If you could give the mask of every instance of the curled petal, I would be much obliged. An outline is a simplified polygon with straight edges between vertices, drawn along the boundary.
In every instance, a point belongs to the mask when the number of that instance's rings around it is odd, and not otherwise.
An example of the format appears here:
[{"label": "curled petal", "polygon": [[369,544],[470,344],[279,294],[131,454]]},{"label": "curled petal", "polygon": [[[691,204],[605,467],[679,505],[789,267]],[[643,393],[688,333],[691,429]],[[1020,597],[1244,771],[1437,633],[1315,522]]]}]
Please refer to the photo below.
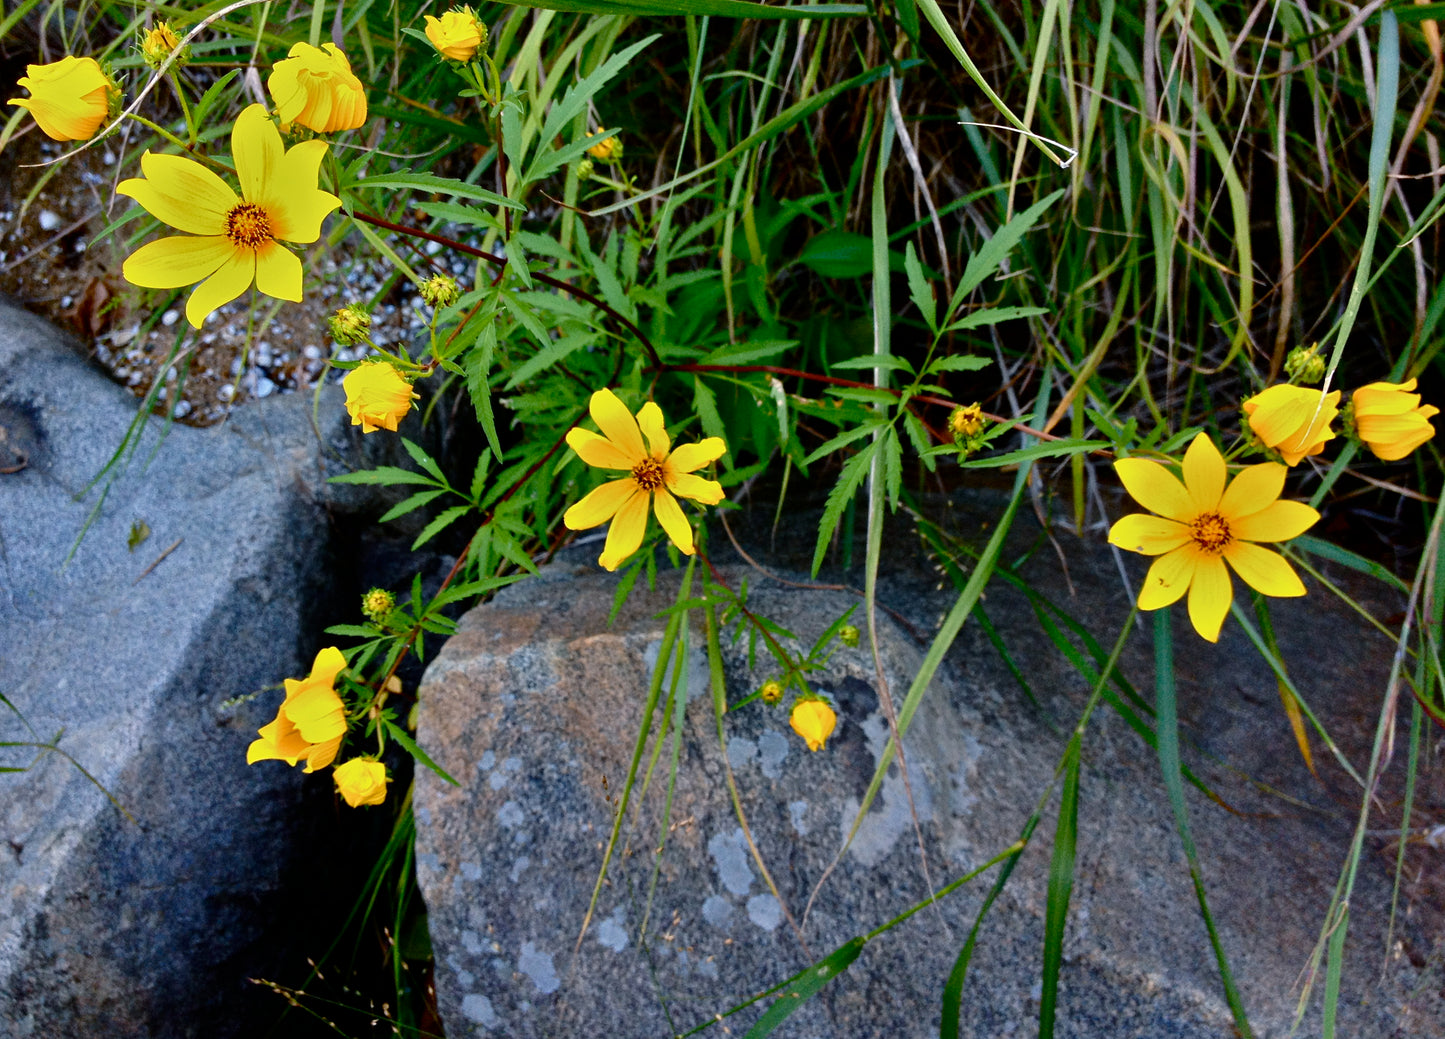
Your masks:
[{"label": "curled petal", "polygon": [[714,505],[724,500],[725,494],[721,484],[716,481],[707,480],[694,474],[685,473],[677,475],[669,475],[666,479],[667,488],[677,496],[695,500],[705,505]]},{"label": "curled petal", "polygon": [[1184,546],[1157,558],[1151,565],[1138,598],[1138,605],[1141,610],[1149,611],[1169,605],[1181,598],[1189,587],[1200,552],[1191,546]]},{"label": "curled petal", "polygon": [[666,430],[662,412],[654,402],[649,401],[643,405],[637,414],[637,421],[649,444],[652,457],[659,460],[667,458],[671,445],[671,440]]},{"label": "curled petal", "polygon": [[344,734],[344,729],[342,734],[316,744],[310,750],[307,756],[307,767],[302,771],[309,773],[317,771],[330,765],[336,756]]},{"label": "curled petal", "polygon": [[1224,460],[1210,437],[1201,431],[1192,441],[1183,460],[1183,479],[1198,513],[1216,511],[1225,489],[1226,471]]},{"label": "curled petal", "polygon": [[637,550],[641,543],[646,529],[649,495],[643,491],[635,494],[624,503],[613,518],[599,563],[605,569],[613,571]]},{"label": "curled petal", "polygon": [[603,434],[610,440],[631,460],[633,465],[647,457],[637,422],[619,398],[610,390],[605,388],[594,393],[591,398],[589,408],[592,417]]},{"label": "curled petal", "polygon": [[564,525],[570,530],[581,530],[597,526],[609,520],[635,495],[646,496],[637,483],[630,477],[602,484],[568,509],[563,518]]},{"label": "curled petal", "polygon": [[1217,642],[1222,625],[1232,602],[1232,583],[1222,557],[1200,553],[1189,588],[1188,610],[1191,622],[1201,637],[1211,642]]},{"label": "curled petal", "polygon": [[1284,485],[1287,468],[1277,463],[1264,463],[1246,467],[1231,481],[1219,503],[1219,511],[1232,524],[1239,519],[1259,512],[1278,499]]},{"label": "curled petal", "polygon": [[653,493],[653,509],[664,530],[679,550],[688,555],[695,554],[692,530],[682,510],[673,496],[665,488],[657,488]]},{"label": "curled petal", "polygon": [[1127,550],[1147,555],[1161,555],[1183,546],[1190,540],[1187,528],[1179,522],[1161,517],[1143,514],[1132,514],[1122,518],[1111,527],[1108,538],[1109,542]]},{"label": "curled petal", "polygon": [[1247,542],[1234,542],[1225,549],[1224,557],[1244,581],[1262,594],[1277,597],[1298,597],[1306,594],[1305,587],[1289,563],[1278,553]]},{"label": "curled petal", "polygon": [[319,651],[314,661],[309,678],[330,685],[334,684],[335,678],[346,666],[346,660],[344,655],[337,647],[325,647]]},{"label": "curled petal", "polygon": [[1116,461],[1113,466],[1127,492],[1145,508],[1162,516],[1182,522],[1188,522],[1198,515],[1192,500],[1183,484],[1164,466],[1151,460],[1130,458]]},{"label": "curled petal", "polygon": [[1305,503],[1291,500],[1278,500],[1259,511],[1239,519],[1230,519],[1231,534],[1238,540],[1249,542],[1257,541],[1270,542],[1286,541],[1300,535],[1320,519],[1320,514],[1313,508]]},{"label": "curled petal", "polygon": [[667,461],[669,469],[677,473],[691,473],[717,460],[727,451],[725,443],[720,437],[709,437],[698,443],[681,445],[672,452]]},{"label": "curled petal", "polygon": [[635,460],[629,458],[611,441],[591,431],[575,427],[567,433],[566,442],[585,463],[594,467],[617,470],[631,470],[635,464]]}]

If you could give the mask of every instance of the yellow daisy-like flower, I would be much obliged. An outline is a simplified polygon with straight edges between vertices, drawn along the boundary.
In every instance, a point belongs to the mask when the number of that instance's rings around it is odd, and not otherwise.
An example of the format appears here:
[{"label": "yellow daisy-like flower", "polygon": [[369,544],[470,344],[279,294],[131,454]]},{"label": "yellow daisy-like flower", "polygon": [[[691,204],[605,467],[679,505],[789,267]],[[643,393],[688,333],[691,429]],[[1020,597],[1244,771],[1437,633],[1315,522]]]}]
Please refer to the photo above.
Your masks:
[{"label": "yellow daisy-like flower", "polygon": [[57,141],[86,140],[93,136],[108,116],[114,100],[118,100],[119,90],[95,58],[69,55],[54,63],[27,66],[27,75],[16,82],[30,92],[30,98],[7,100],[8,104],[28,109],[43,133]]},{"label": "yellow daisy-like flower", "polygon": [[300,259],[280,242],[311,243],[319,239],[322,220],[341,204],[336,196],[317,188],[319,165],[328,145],[312,140],[285,151],[280,135],[260,104],[252,104],[237,119],[232,135],[232,152],[241,188],[241,198],[218,176],[197,162],[175,155],[146,152],[140,160],[145,177],[121,181],[116,192],[132,198],[160,221],[196,237],[164,237],[141,247],[124,261],[123,276],[137,286],[166,289],[202,282],[187,302],[186,317],[196,329],[212,311],[240,296],[253,283],[264,294],[297,303],[302,299],[303,272]]},{"label": "yellow daisy-like flower", "polygon": [[811,752],[816,752],[822,749],[836,727],[837,717],[836,713],[828,703],[820,698],[798,699],[791,712],[790,724],[794,731],[804,739]]},{"label": "yellow daisy-like flower", "polygon": [[1242,406],[1249,428],[1262,443],[1278,452],[1288,466],[1298,465],[1305,457],[1320,454],[1327,441],[1336,436],[1330,427],[1339,414],[1340,390],[1333,391],[1326,395],[1317,389],[1280,383],[1269,388],[1243,402]]},{"label": "yellow daisy-like flower", "polygon": [[1412,392],[1418,381],[1412,378],[1403,383],[1375,382],[1353,392],[1352,399],[1356,434],[1380,460],[1392,461],[1401,459],[1433,437],[1435,430],[1429,419],[1439,413],[1435,406],[1421,404],[1421,395]]},{"label": "yellow daisy-like flower", "polygon": [[180,46],[180,40],[168,23],[162,20],[152,28],[140,34],[140,47],[143,59],[150,68],[157,69],[168,56]]},{"label": "yellow daisy-like flower", "polygon": [[369,805],[379,805],[385,801],[387,785],[391,780],[385,765],[378,761],[356,757],[334,768],[333,776],[337,790],[350,807],[354,808]]},{"label": "yellow daisy-like flower", "polygon": [[1254,542],[1280,542],[1298,536],[1319,520],[1319,512],[1305,503],[1279,499],[1288,469],[1275,462],[1247,466],[1228,484],[1225,462],[1210,438],[1202,432],[1193,440],[1184,457],[1182,482],[1160,463],[1144,459],[1120,459],[1113,464],[1125,488],[1141,504],[1158,515],[1132,514],[1119,519],[1109,531],[1110,544],[1157,558],[1151,566],[1138,598],[1138,608],[1148,611],[1170,605],[1189,592],[1188,613],[1197,632],[1208,641],[1216,642],[1234,593],[1226,562],[1253,588],[1268,596],[1292,597],[1306,594],[1302,583],[1284,557]]},{"label": "yellow daisy-like flower", "polygon": [[285,679],[286,698],[278,710],[277,718],[257,731],[260,738],[250,744],[247,754],[248,765],[263,760],[283,760],[293,766],[304,758],[307,762],[305,772],[309,773],[325,767],[333,761],[346,731],[345,708],[334,688],[336,677],[347,666],[343,654],[335,646],[320,650],[307,679]]},{"label": "yellow daisy-like flower", "polygon": [[645,403],[635,418],[618,397],[606,388],[592,394],[589,409],[603,436],[578,427],[568,431],[566,442],[587,464],[598,468],[626,471],[629,475],[599,486],[566,511],[562,521],[570,530],[584,530],[612,520],[599,564],[611,572],[639,548],[646,531],[649,499],[661,526],[681,552],[695,554],[692,530],[674,495],[714,506],[726,497],[720,483],[695,475],[695,471],[719,459],[727,450],[719,436],[672,449],[660,408],[654,402]]},{"label": "yellow daisy-like flower", "polygon": [[301,41],[291,48],[287,58],[275,64],[266,82],[284,130],[295,123],[318,133],[332,133],[359,127],[367,120],[367,104],[363,85],[353,72],[346,56],[334,43],[325,43],[319,48]]},{"label": "yellow daisy-like flower", "polygon": [[600,128],[595,134],[591,132],[587,133],[588,138],[612,133],[612,136],[587,149],[587,153],[597,160],[608,162],[615,162],[621,159],[624,149],[622,141],[616,135],[617,131],[610,131]]},{"label": "yellow daisy-like flower", "polygon": [[413,400],[419,398],[412,385],[393,364],[382,360],[367,360],[346,375],[342,384],[346,395],[345,405],[354,425],[361,425],[364,435],[382,428],[395,433],[399,423],[411,410]]}]

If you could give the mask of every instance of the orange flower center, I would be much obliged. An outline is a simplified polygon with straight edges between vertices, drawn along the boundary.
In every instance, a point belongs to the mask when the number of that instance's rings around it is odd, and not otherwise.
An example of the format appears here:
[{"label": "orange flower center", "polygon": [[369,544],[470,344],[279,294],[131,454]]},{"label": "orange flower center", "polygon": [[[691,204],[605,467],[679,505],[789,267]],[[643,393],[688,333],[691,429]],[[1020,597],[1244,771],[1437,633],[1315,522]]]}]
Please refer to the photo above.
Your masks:
[{"label": "orange flower center", "polygon": [[231,209],[227,214],[225,222],[225,235],[238,247],[255,249],[272,239],[270,218],[264,208],[254,203],[240,203]]},{"label": "orange flower center", "polygon": [[1201,551],[1212,554],[1219,554],[1233,539],[1228,522],[1223,516],[1217,513],[1203,513],[1188,525],[1189,535],[1197,548]]},{"label": "orange flower center", "polygon": [[662,464],[651,458],[646,458],[635,466],[632,471],[632,477],[642,490],[652,491],[662,486],[664,481]]}]

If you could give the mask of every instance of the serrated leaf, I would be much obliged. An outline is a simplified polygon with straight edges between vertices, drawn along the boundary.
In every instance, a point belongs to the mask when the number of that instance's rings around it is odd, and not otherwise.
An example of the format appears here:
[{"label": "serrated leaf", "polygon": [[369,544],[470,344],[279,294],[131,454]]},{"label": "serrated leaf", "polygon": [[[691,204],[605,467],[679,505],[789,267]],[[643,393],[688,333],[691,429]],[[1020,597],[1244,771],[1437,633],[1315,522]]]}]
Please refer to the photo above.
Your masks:
[{"label": "serrated leaf", "polygon": [[895,427],[889,426],[883,432],[882,441],[885,484],[891,508],[896,510],[901,489],[902,463],[902,454],[901,445]]},{"label": "serrated leaf", "polygon": [[444,780],[454,786],[461,786],[458,782],[427,755],[404,730],[384,715],[381,720],[389,736],[399,744],[417,761],[433,771],[437,775]]},{"label": "serrated leaf", "polygon": [[439,466],[423,449],[408,438],[401,437],[402,444],[409,455],[416,463],[433,476],[444,486],[448,483]]},{"label": "serrated leaf", "polygon": [[411,547],[414,551],[472,509],[470,505],[459,505],[447,509],[434,518],[418,536]]},{"label": "serrated leaf", "polygon": [[395,519],[427,504],[443,494],[447,493],[444,489],[423,491],[416,493],[394,506],[378,519],[377,523],[386,523]]},{"label": "serrated leaf", "polygon": [[925,375],[929,375],[949,371],[970,371],[983,369],[992,363],[992,359],[970,355],[955,355],[941,358],[930,363],[925,371]]},{"label": "serrated leaf", "polygon": [[340,624],[327,627],[324,633],[335,635],[367,639],[377,639],[385,634],[378,629],[370,626]]},{"label": "serrated leaf", "polygon": [[1001,267],[1009,253],[1046,210],[1065,193],[1063,189],[1059,189],[1017,215],[1001,228],[971,256],[949,305],[948,314],[953,314],[972,291]]},{"label": "serrated leaf", "polygon": [[408,170],[403,170],[396,173],[368,176],[346,186],[354,190],[372,189],[407,190],[446,194],[473,199],[515,210],[525,211],[524,205],[481,187],[458,180],[425,173],[414,173]]},{"label": "serrated leaf", "polygon": [[872,457],[878,446],[877,441],[873,441],[847,461],[837,482],[830,492],[822,516],[811,571],[811,576],[816,577],[828,544],[845,508],[855,494],[868,472]]},{"label": "serrated leaf", "polygon": [[476,347],[466,355],[464,366],[467,389],[492,452],[499,460],[503,456],[495,421],[489,384],[489,376],[496,345],[496,331],[495,322],[489,320],[478,335]]},{"label": "serrated leaf", "polygon": [[837,435],[816,449],[804,459],[804,465],[810,465],[816,460],[868,435],[877,427],[877,423],[854,426]]},{"label": "serrated leaf", "polygon": [[[905,246],[904,265],[912,301],[919,309],[931,333],[937,334],[937,307],[932,288],[925,276],[911,240]],[[914,15],[916,25],[916,9]]]},{"label": "serrated leaf", "polygon": [[971,312],[948,326],[946,332],[961,331],[1011,320],[1041,315],[1049,312],[1047,308],[1028,306],[1008,306],[1006,307],[986,307]]},{"label": "serrated leaf", "polygon": [[337,475],[329,478],[328,482],[333,483],[389,486],[394,485],[423,485],[435,487],[437,483],[434,479],[421,473],[392,466],[382,466],[375,469]]},{"label": "serrated leaf", "polygon": [[904,370],[913,375],[914,369],[912,365],[907,359],[900,356],[888,354],[884,355],[867,354],[831,363],[830,368],[850,370],[881,368],[887,370]]}]

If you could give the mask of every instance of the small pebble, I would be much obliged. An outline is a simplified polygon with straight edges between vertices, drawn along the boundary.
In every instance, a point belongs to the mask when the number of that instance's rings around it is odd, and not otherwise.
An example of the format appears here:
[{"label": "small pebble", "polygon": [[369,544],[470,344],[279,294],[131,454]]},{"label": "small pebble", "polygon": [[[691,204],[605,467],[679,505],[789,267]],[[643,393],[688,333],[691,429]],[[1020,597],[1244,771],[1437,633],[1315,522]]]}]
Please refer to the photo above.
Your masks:
[{"label": "small pebble", "polygon": [[55,231],[60,225],[61,219],[55,212],[48,210],[42,210],[39,215],[38,220],[39,225],[42,230],[48,232]]},{"label": "small pebble", "polygon": [[64,309],[70,308],[73,304],[73,297],[69,295],[64,295],[60,301],[60,306]]},{"label": "small pebble", "polygon": [[319,347],[313,344],[308,344],[302,349],[303,356],[309,360],[317,360],[322,357],[322,353]]},{"label": "small pebble", "polygon": [[162,315],[161,324],[166,327],[173,327],[177,322],[180,315],[178,310],[174,309],[169,309]]},{"label": "small pebble", "polygon": [[103,163],[108,166],[114,165],[117,160],[117,157],[115,153],[108,149],[103,152],[102,159]]},{"label": "small pebble", "polygon": [[263,376],[257,379],[254,393],[257,398],[265,398],[275,391],[277,388],[276,384],[269,378]]},{"label": "small pebble", "polygon": [[238,356],[232,359],[230,367],[230,375],[234,377],[240,374],[243,367],[242,357]]},{"label": "small pebble", "polygon": [[176,404],[172,410],[172,417],[176,419],[180,419],[185,417],[193,410],[190,401],[182,400]]},{"label": "small pebble", "polygon": [[226,383],[219,387],[216,394],[217,398],[224,402],[229,402],[234,398],[236,391],[234,384],[230,383]]}]

